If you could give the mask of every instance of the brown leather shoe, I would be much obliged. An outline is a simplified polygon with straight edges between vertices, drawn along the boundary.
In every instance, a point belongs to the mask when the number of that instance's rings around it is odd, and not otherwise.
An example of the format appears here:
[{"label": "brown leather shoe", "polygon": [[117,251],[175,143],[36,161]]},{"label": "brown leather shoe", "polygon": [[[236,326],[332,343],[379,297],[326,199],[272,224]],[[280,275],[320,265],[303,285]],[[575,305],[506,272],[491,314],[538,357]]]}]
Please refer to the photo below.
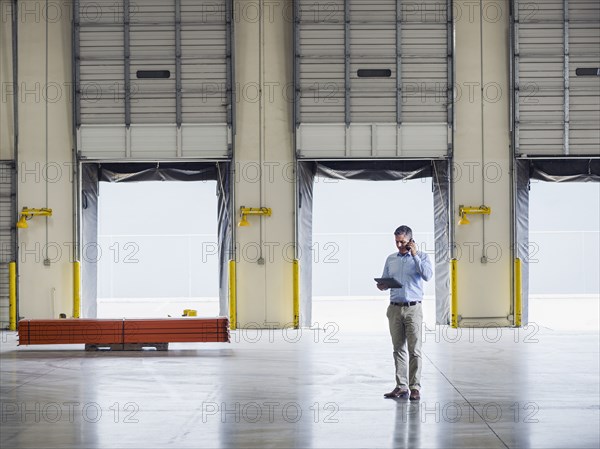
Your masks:
[{"label": "brown leather shoe", "polygon": [[403,398],[408,396],[409,392],[407,389],[402,389],[399,387],[395,387],[394,390],[388,393],[384,394],[384,398]]},{"label": "brown leather shoe", "polygon": [[410,395],[409,399],[412,400],[420,400],[420,393],[418,389],[411,389],[410,391]]}]

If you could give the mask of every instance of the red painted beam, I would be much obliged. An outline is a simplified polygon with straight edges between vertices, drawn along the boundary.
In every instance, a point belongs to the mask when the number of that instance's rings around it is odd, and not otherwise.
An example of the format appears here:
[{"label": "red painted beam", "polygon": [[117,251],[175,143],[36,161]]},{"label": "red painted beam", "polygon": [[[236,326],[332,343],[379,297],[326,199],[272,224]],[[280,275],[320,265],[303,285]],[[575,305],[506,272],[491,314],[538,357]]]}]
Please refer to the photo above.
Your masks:
[{"label": "red painted beam", "polygon": [[22,320],[18,323],[19,345],[39,344],[82,344],[158,343],[181,342],[230,342],[229,321],[226,317],[206,318],[191,318],[140,319],[70,319],[48,320]]}]

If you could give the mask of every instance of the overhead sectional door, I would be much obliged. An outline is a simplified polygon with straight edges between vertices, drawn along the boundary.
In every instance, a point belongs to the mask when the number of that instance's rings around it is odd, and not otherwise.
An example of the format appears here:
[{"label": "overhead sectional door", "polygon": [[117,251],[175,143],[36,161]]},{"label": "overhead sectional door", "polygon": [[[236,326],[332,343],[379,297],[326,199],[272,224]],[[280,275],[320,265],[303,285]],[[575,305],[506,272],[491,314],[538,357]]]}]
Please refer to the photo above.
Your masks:
[{"label": "overhead sectional door", "polygon": [[4,161],[0,161],[0,329],[7,329],[9,322],[9,262],[15,261],[15,213],[15,194],[13,185],[14,165],[12,162]]},{"label": "overhead sectional door", "polygon": [[295,3],[295,40],[296,54],[295,75],[297,92],[295,114],[298,156],[305,158],[353,158],[442,157],[448,155],[451,123],[452,52],[451,35],[452,26],[449,2],[442,0],[428,0],[420,2],[408,2],[396,0],[336,0],[330,1],[300,0]]},{"label": "overhead sectional door", "polygon": [[74,32],[76,103],[75,115],[79,153],[82,158],[120,160],[143,160],[228,157],[231,138],[231,15],[230,0],[141,0],[116,2],[112,0],[78,0],[74,6]]},{"label": "overhead sectional door", "polygon": [[600,2],[596,0],[546,0],[542,2],[527,2],[523,0],[515,0],[514,34],[515,136],[516,154],[521,155],[543,156],[600,155]]}]

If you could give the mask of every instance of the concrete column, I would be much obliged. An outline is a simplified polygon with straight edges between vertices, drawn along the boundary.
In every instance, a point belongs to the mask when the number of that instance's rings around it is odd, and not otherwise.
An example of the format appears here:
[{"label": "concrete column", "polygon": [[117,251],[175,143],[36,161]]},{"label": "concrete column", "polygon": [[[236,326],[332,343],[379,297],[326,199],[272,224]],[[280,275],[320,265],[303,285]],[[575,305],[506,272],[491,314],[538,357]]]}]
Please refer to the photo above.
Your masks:
[{"label": "concrete column", "polygon": [[12,73],[13,69],[12,62],[12,40],[11,3],[7,0],[0,0],[0,84],[1,88],[0,95],[1,99],[0,104],[0,160],[14,160],[14,151],[13,144],[14,140],[13,127],[13,104]]},{"label": "concrete column", "polygon": [[450,217],[458,222],[459,205],[474,206],[486,205],[492,208],[491,216],[469,215],[472,224],[455,226],[456,256],[458,260],[458,304],[459,326],[512,325],[512,268],[513,264],[511,246],[511,160],[509,123],[509,1],[478,0],[480,1],[454,1],[455,29],[455,76],[456,88],[454,152],[454,212]]},{"label": "concrete column", "polygon": [[23,207],[38,208],[48,207],[53,209],[53,217],[35,217],[28,222],[29,228],[19,230],[19,314],[27,318],[58,318],[60,313],[72,316],[72,244],[73,238],[72,147],[71,48],[71,6],[70,2],[50,3],[48,9],[43,1],[19,1],[19,50],[19,122],[18,209]]},{"label": "concrete column", "polygon": [[292,263],[294,255],[294,187],[292,129],[293,86],[292,1],[279,2],[236,0],[234,6],[236,98],[236,122],[237,130],[234,141],[235,197],[235,221],[239,221],[239,207],[272,207],[272,217],[249,216],[251,226],[236,228],[237,280],[237,315],[239,327],[284,327],[293,321],[292,294]]}]

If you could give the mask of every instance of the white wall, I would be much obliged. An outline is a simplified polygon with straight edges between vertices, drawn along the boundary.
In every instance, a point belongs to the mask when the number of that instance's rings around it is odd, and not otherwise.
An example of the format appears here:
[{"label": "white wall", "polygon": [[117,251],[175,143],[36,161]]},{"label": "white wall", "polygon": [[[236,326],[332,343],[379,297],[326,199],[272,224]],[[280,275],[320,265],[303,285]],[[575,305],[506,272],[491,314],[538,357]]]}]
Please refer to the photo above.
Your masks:
[{"label": "white wall", "polygon": [[[236,106],[235,166],[236,170],[235,207],[273,207],[273,216],[268,218],[251,217],[252,227],[236,229],[238,246],[242,251],[238,258],[238,317],[241,323],[289,322],[292,318],[292,266],[282,248],[294,242],[294,185],[288,169],[293,159],[292,130],[292,108],[286,88],[292,81],[292,25],[281,6],[269,9],[268,20],[256,21],[249,17],[235,17],[236,80],[240,88]],[[57,316],[61,312],[71,314],[72,287],[71,256],[73,222],[71,160],[72,147],[71,46],[70,2],[52,2],[52,14],[44,10],[44,3],[26,0],[18,3],[24,12],[19,21],[20,150],[19,207],[51,207],[55,213],[50,219],[34,218],[27,229],[19,231],[21,245],[19,291],[21,315],[30,318]],[[477,206],[483,202],[492,207],[492,215],[486,218],[486,241],[495,243],[504,250],[501,260],[493,264],[480,264],[478,252],[475,260],[462,259],[459,263],[459,313],[465,316],[499,316],[508,314],[511,299],[510,216],[510,197],[508,113],[508,18],[507,3],[494,3],[504,8],[499,20],[484,20],[482,29],[477,14],[472,21],[473,2],[457,1],[454,6],[464,11],[456,25],[456,83],[463,88],[463,96],[456,104],[455,156],[463,177],[456,184],[454,203]],[[0,105],[0,158],[10,158],[12,149],[11,119],[12,101],[5,88],[10,80],[10,26],[8,1],[1,2],[0,53],[0,72],[3,99]],[[458,245],[483,243],[481,217],[474,217],[471,225],[455,230]],[[498,164],[501,175],[497,182],[484,181],[478,169],[470,179],[469,167],[481,167],[486,163]],[[278,249],[261,265],[244,248],[256,247],[261,244],[266,257],[268,246]],[[482,82],[500,86],[501,97],[495,101],[495,91],[474,90],[472,99],[468,94],[468,85]],[[243,95],[252,86],[262,87],[261,101]],[[261,162],[263,174],[256,179],[251,172]],[[242,0],[237,0],[236,12],[247,11]],[[46,57],[46,18],[48,22],[48,52]],[[486,190],[485,201],[480,192],[484,185]],[[50,266],[43,265],[44,258],[50,259]],[[483,39],[483,52],[479,46],[481,35]]]},{"label": "white wall", "polygon": [[[455,83],[462,89],[463,95],[455,100],[455,121],[454,164],[459,168],[455,171],[454,194],[455,209],[449,216],[457,223],[459,205],[478,207],[483,204],[492,208],[492,213],[489,217],[470,216],[471,225],[457,226],[454,233],[458,250],[458,315],[464,318],[463,325],[482,325],[489,322],[511,324],[506,318],[510,314],[513,288],[511,274],[513,262],[511,255],[511,194],[509,123],[508,66],[509,57],[508,36],[509,17],[508,2],[494,2],[483,0],[482,7],[470,1],[456,1],[454,7],[463,12],[455,22]],[[494,16],[486,16],[487,4],[493,4]],[[481,259],[485,254],[488,258],[486,263]]]},{"label": "white wall", "polygon": [[[19,260],[19,315],[29,318],[57,318],[60,312],[72,316],[72,252],[73,240],[72,141],[71,54],[70,3],[52,3],[56,10],[47,14],[43,3],[34,1],[23,1],[18,4],[28,14],[21,14],[19,22],[19,85],[21,93],[19,107],[19,201],[18,208],[26,207],[35,208],[49,207],[54,210],[51,218],[38,217],[31,220],[28,228],[19,230],[20,249]],[[48,22],[48,40],[46,40],[46,18]],[[44,264],[44,259],[50,259],[49,267]],[[49,50],[46,56],[46,42]]]},{"label": "white wall", "polygon": [[12,78],[12,50],[11,46],[12,40],[11,1],[7,0],[1,0],[0,5],[0,100],[0,160],[12,160],[14,152],[13,143],[14,136],[13,129],[13,101]]},{"label": "white wall", "polygon": [[[236,228],[237,258],[237,315],[239,326],[284,326],[293,321],[292,292],[294,229],[294,188],[292,132],[292,105],[284,88],[292,83],[292,23],[289,19],[289,9],[285,10],[281,2],[264,9],[259,21],[249,15],[245,0],[236,0],[235,15],[236,81],[238,88],[236,115],[237,133],[235,137],[235,221],[239,220],[239,207],[270,207],[273,213],[271,217],[249,217],[250,227]],[[259,263],[261,252],[264,264]],[[257,88],[262,92],[256,97]]]}]

